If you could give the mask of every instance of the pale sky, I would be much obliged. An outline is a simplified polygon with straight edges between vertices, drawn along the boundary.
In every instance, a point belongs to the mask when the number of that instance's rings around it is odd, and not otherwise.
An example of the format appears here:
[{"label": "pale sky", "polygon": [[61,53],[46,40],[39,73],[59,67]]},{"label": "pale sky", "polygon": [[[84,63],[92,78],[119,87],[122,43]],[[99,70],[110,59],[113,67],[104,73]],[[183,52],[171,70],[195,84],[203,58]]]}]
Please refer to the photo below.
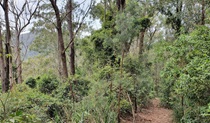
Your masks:
[{"label": "pale sky", "polygon": [[[85,9],[86,9],[89,4],[90,4],[91,0],[74,0],[79,3],[80,3],[84,2],[85,3],[81,5],[80,8]],[[89,25],[92,25],[94,29],[99,29],[101,26],[100,22],[98,21],[100,20],[96,20],[94,21]],[[19,7],[21,8],[24,3],[25,0],[14,0],[18,6]],[[1,6],[0,9],[0,18],[4,18],[3,12]],[[33,25],[29,25],[25,30],[27,33],[28,31],[31,27]],[[61,0],[58,2],[62,3],[59,5],[62,6],[64,4],[65,0]],[[12,14],[10,14],[10,20],[13,20]],[[87,21],[93,21],[88,18],[84,19]],[[95,0],[96,2],[100,2],[100,0]],[[13,25],[11,22],[11,27]],[[30,1],[32,0],[28,0]]]}]

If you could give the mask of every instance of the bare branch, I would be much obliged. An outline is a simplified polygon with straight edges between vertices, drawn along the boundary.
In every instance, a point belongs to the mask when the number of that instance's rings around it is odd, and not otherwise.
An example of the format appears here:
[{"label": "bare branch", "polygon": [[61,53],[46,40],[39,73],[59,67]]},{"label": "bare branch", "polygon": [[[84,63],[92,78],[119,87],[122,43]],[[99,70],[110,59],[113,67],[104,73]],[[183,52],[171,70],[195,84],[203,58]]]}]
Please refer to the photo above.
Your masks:
[{"label": "bare branch", "polygon": [[2,1],[3,0],[0,0],[0,5],[4,11],[4,9],[5,9],[3,4]]},{"label": "bare branch", "polygon": [[29,25],[33,16],[34,16],[37,10],[40,3],[40,1],[37,2],[39,3],[37,3],[35,8],[32,12],[32,9],[29,10],[30,14],[28,19],[27,20],[27,24],[26,22],[20,30],[20,32],[24,30],[23,29]]},{"label": "bare branch", "polygon": [[91,0],[91,2],[89,6],[86,10],[86,12],[82,18],[80,23],[79,21],[79,25],[74,34],[71,40],[68,44],[66,48],[65,48],[63,52],[67,52],[66,51],[74,41],[75,38],[77,34],[80,30],[82,26],[82,24],[83,24],[86,17],[91,9],[93,2],[93,0]]},{"label": "bare branch", "polygon": [[[62,22],[65,18],[66,20],[67,15],[72,11],[67,11],[63,18],[61,20]],[[83,1],[79,4],[73,8],[73,10],[81,5],[85,3],[86,0]]]},{"label": "bare branch", "polygon": [[[9,10],[13,13],[15,22],[15,28],[18,33],[20,33],[17,35],[21,35],[20,34],[31,22],[32,18],[35,14],[37,10],[40,3],[40,0],[36,3],[35,1],[34,3],[31,7],[30,4],[31,3],[27,1],[29,0],[25,0],[25,1],[21,7],[21,9],[18,9],[20,8],[16,6],[14,1],[13,1],[10,3],[12,10]],[[34,7],[35,5],[35,9]],[[24,13],[25,11],[25,15]]]},{"label": "bare branch", "polygon": [[57,28],[57,26],[53,21],[48,18],[45,17],[39,14],[37,14],[39,15],[35,14],[36,16],[42,18],[51,23]]},{"label": "bare branch", "polygon": [[[61,19],[59,13],[60,13],[58,8],[56,4],[57,1],[55,0],[50,0],[52,6],[55,12],[56,18]],[[58,28],[56,24],[54,24],[56,28]],[[61,20],[60,19],[60,21],[61,21]]]}]

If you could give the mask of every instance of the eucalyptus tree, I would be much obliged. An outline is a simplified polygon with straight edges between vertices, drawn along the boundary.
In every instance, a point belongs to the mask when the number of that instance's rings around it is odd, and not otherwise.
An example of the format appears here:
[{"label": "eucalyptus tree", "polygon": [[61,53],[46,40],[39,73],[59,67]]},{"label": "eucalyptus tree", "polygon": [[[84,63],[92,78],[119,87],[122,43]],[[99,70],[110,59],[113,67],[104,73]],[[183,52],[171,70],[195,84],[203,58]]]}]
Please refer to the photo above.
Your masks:
[{"label": "eucalyptus tree", "polygon": [[135,38],[137,37],[139,40],[139,54],[140,56],[143,52],[144,46],[144,41],[145,35],[148,29],[151,25],[151,18],[155,12],[153,3],[146,1],[129,1],[123,12],[120,12],[117,17],[116,26],[116,28],[118,32],[118,38],[120,38],[119,41],[123,41],[124,40],[126,52],[128,52],[132,43],[133,43]]},{"label": "eucalyptus tree", "polygon": [[116,59],[119,54],[118,45],[115,45],[113,40],[117,32],[115,27],[116,23],[116,19],[117,9],[116,1],[112,0],[104,0],[94,5],[94,6],[91,10],[91,17],[93,17],[95,19],[99,19],[101,23],[101,28],[92,32],[92,34],[90,37],[90,42],[93,43],[93,52],[95,52],[93,56],[92,54],[92,58],[98,61],[100,65],[101,66],[109,64],[110,65],[115,66]]},{"label": "eucalyptus tree", "polygon": [[72,14],[73,8],[73,3],[72,1],[74,0],[68,0],[67,5],[67,12],[68,12],[67,16],[68,28],[69,32],[70,46],[69,45],[70,51],[70,74],[73,75],[75,74],[75,53],[74,42],[73,37],[74,39],[73,35],[74,36],[73,32],[74,34],[73,30],[74,32],[73,25],[73,14],[72,16],[73,12]]},{"label": "eucalyptus tree", "polygon": [[[74,3],[74,1],[72,0],[67,0],[66,7],[67,11],[66,13],[67,19],[66,19],[68,24],[69,38],[69,42],[67,46],[64,50],[64,53],[69,47],[70,51],[70,56],[69,54],[70,60],[70,74],[73,75],[75,74],[75,48],[74,44],[75,45],[74,40],[77,34],[80,30],[81,28],[85,23],[85,19],[89,13],[94,3],[94,0],[91,0],[89,5],[88,5],[86,9],[82,8],[85,10],[79,10],[80,12],[78,13],[80,17],[79,16],[79,21],[75,22],[75,18],[78,19],[75,16],[75,15],[78,16],[76,12],[77,6],[80,6],[78,5],[83,3],[76,4],[78,3]],[[75,27],[73,26],[74,24],[75,26]]]},{"label": "eucalyptus tree", "polygon": [[[49,35],[51,35],[55,33],[53,29],[53,26],[56,30],[57,32],[58,42],[57,40],[58,50],[59,68],[61,72],[58,72],[65,78],[69,77],[68,76],[68,70],[70,70],[69,74],[74,75],[75,73],[75,50],[74,45],[75,39],[80,30],[84,27],[86,17],[88,17],[89,12],[95,0],[91,0],[89,5],[84,5],[87,3],[86,1],[78,2],[67,0],[66,0],[62,2],[54,0],[47,1],[43,0],[38,13],[37,16],[39,19],[35,24],[36,28],[34,28],[36,32],[37,31],[43,31]],[[40,37],[38,37],[37,36],[35,45],[34,44],[32,48],[40,51],[42,50],[40,49],[36,49],[38,48],[38,44],[43,44],[48,46],[46,47],[49,47],[48,43],[49,40],[42,42],[38,41],[37,39],[44,39],[48,38],[51,41],[55,40],[53,39],[54,35],[50,37],[45,37],[44,35],[39,33]],[[67,68],[67,60],[66,53],[67,53],[70,52],[70,61],[69,66],[70,64],[70,69]],[[45,51],[49,49],[47,48],[48,49],[43,49],[42,51]],[[50,23],[46,23],[46,21],[48,22]],[[65,37],[69,37],[68,39]]]},{"label": "eucalyptus tree", "polygon": [[[53,67],[54,70],[56,74],[57,75],[64,78],[62,74],[63,73],[62,70],[63,72],[59,51],[58,42],[58,38],[57,34],[55,14],[51,4],[49,1],[46,1],[42,0],[40,3],[40,4],[37,11],[34,16],[36,20],[34,21],[33,26],[31,31],[35,34],[35,38],[30,47],[30,50],[35,51],[42,55],[43,56],[53,56],[54,60],[54,63],[55,67]],[[62,30],[63,31],[65,32],[66,29],[64,28],[63,27],[65,27],[62,22]],[[61,14],[63,13],[63,10],[60,11],[62,11]],[[63,40],[65,41],[65,36]],[[66,34],[62,35],[63,36]]]},{"label": "eucalyptus tree", "polygon": [[61,62],[61,72],[62,70],[61,74],[64,78],[68,78],[68,72],[67,67],[66,54],[64,50],[65,49],[63,36],[62,25],[62,19],[60,11],[58,5],[57,0],[50,0],[51,5],[54,11],[54,12],[56,19],[56,24],[54,24],[56,28],[57,32],[58,49],[60,62]]},{"label": "eucalyptus tree", "polygon": [[183,0],[162,0],[155,2],[158,6],[157,9],[163,14],[167,17],[166,24],[170,24],[172,28],[173,29],[174,29],[177,36],[180,35],[182,24],[183,22],[182,21],[183,13],[182,15],[183,11]]},{"label": "eucalyptus tree", "polygon": [[6,30],[5,37],[5,57],[4,55],[5,59],[5,69],[4,71],[6,75],[5,74],[6,78],[5,76],[5,81],[3,81],[3,92],[7,92],[9,90],[10,86],[12,86],[13,79],[12,72],[12,58],[11,41],[11,33],[10,28],[9,11],[9,0],[4,0],[2,1],[4,2],[0,1],[0,4],[4,12],[5,26]]},{"label": "eucalyptus tree", "polygon": [[2,27],[2,23],[0,23],[0,71],[2,86],[2,92],[5,92],[6,90],[6,84],[5,86],[6,80],[5,65],[5,56],[4,58],[5,54],[4,56],[3,42]]},{"label": "eucalyptus tree", "polygon": [[[122,122],[121,121],[120,116],[121,118],[121,110],[120,112],[121,108],[121,97],[123,89],[122,84],[123,83],[119,83],[118,90],[119,88],[118,97],[118,118],[117,116],[118,120],[118,123]],[[126,44],[124,43],[122,43],[121,47],[122,45],[122,53],[121,60],[120,69],[121,77],[123,77],[123,64],[124,60],[125,50]],[[117,4],[118,10],[119,12],[123,12],[125,8],[126,1],[124,0],[117,0]],[[126,39],[122,40],[125,42]],[[119,22],[118,23],[119,25]]]},{"label": "eucalyptus tree", "polygon": [[[134,44],[134,41],[139,38],[139,52],[138,52],[140,58],[139,59],[139,64],[143,63],[142,56],[143,52],[143,50],[144,36],[146,31],[149,27],[151,25],[150,18],[153,15],[147,10],[151,9],[151,5],[145,1],[137,2],[139,1],[128,1],[125,6],[123,10],[121,6],[121,10],[117,13],[115,29],[116,29],[117,33],[115,36],[114,43],[119,46],[118,49],[121,50],[121,71],[125,71],[122,69],[126,69],[123,64],[124,60],[128,55],[130,50],[131,44]],[[140,89],[136,89],[138,84],[138,83],[137,79],[136,82],[132,83],[135,89],[130,94],[132,97],[132,103],[133,103],[132,107],[134,107],[134,112],[137,112],[137,91]],[[133,74],[130,75],[135,79],[136,78],[135,74],[141,75],[138,70],[133,73],[131,72],[135,71],[130,70],[129,72]],[[120,84],[118,88],[121,89],[119,95],[120,95],[121,91],[125,90],[129,92],[123,85],[124,84]],[[118,112],[118,120],[120,116],[119,117],[120,112]],[[121,96],[117,97],[119,98],[120,101],[120,97]],[[142,9],[144,8],[145,10]],[[141,58],[142,62],[140,59]]]},{"label": "eucalyptus tree", "polygon": [[[187,33],[195,28],[195,25],[203,25],[205,24],[206,16],[206,12],[209,8],[209,6],[210,2],[207,0],[162,0],[158,1],[154,1],[157,6],[157,10],[162,14],[166,16],[166,20],[165,22],[166,24],[171,26],[171,27],[175,32],[175,37],[179,36],[182,32],[181,31],[185,31],[183,32]],[[183,27],[183,30],[182,29]]]},{"label": "eucalyptus tree", "polygon": [[23,32],[26,27],[30,24],[31,24],[31,21],[36,12],[37,8],[38,9],[40,1],[37,1],[37,2],[25,0],[21,6],[18,6],[16,2],[15,4],[15,1],[11,1],[10,3],[11,9],[10,11],[12,12],[14,18],[14,22],[15,28],[14,26],[15,32],[15,43],[14,47],[15,57],[15,62],[17,73],[17,83],[22,83],[22,68],[21,51],[20,45],[21,43],[20,38],[21,32]]},{"label": "eucalyptus tree", "polygon": [[206,1],[204,0],[202,0],[202,4],[201,2],[202,7],[201,18],[201,24],[204,25],[205,25],[205,17],[206,9],[205,11],[206,7],[205,9],[206,5]]},{"label": "eucalyptus tree", "polygon": [[[196,15],[198,17],[197,20],[193,21],[196,22],[198,23],[196,24],[204,25],[206,24],[207,12],[209,9],[210,5],[210,1],[208,0],[192,0],[194,1],[189,1],[189,3],[195,8],[191,10],[191,14]],[[188,11],[190,11],[189,8]]]}]

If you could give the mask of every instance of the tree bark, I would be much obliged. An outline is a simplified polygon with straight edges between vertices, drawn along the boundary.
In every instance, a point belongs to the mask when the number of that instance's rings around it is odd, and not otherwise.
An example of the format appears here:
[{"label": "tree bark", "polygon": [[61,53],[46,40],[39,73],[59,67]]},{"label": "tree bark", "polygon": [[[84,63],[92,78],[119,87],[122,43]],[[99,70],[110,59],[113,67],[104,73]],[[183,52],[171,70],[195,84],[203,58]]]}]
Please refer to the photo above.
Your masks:
[{"label": "tree bark", "polygon": [[[176,28],[175,26],[176,34],[178,36],[179,36],[181,32],[182,22],[181,18],[179,17],[177,17],[175,23]],[[182,12],[183,2],[181,0],[177,0],[176,13],[178,15]]]},{"label": "tree bark", "polygon": [[118,98],[118,115],[117,117],[118,123],[122,122],[121,121],[120,119],[121,115],[121,110],[120,112],[121,108],[121,104],[120,106],[121,98],[121,94],[122,88],[120,83],[119,87]]},{"label": "tree bark", "polygon": [[[119,87],[117,88],[119,88],[118,97],[118,114],[117,118],[118,122],[119,123],[121,122],[120,117],[121,119],[121,104],[120,106],[121,100],[121,94],[123,90],[121,83],[119,83]],[[120,67],[120,72],[122,78],[123,76],[123,68],[125,53],[125,45],[121,48],[123,48],[122,51],[122,57]]]},{"label": "tree bark", "polygon": [[52,6],[54,10],[56,17],[56,25],[57,23],[56,27],[58,39],[58,48],[59,56],[61,60],[61,69],[62,75],[64,78],[68,78],[67,64],[66,61],[66,55],[64,51],[65,48],[64,47],[63,33],[62,30],[62,21],[60,16],[60,12],[55,0],[50,0]]},{"label": "tree bark", "polygon": [[16,55],[15,53],[16,56],[15,59],[16,57],[15,61],[17,74],[17,78],[16,76],[17,82],[18,84],[22,83],[22,67],[21,58],[20,43],[20,37],[19,39],[20,35],[16,30],[15,36],[16,34],[16,38],[15,41],[16,39],[15,51]]},{"label": "tree bark", "polygon": [[0,66],[1,72],[0,70],[1,74],[0,72],[1,77],[2,87],[2,92],[5,93],[7,89],[6,88],[6,79],[5,64],[4,59],[3,46],[3,42],[2,38],[3,38],[1,31],[2,27],[1,29],[1,24],[0,27]]},{"label": "tree bark", "polygon": [[72,0],[68,0],[67,6],[67,10],[68,14],[67,17],[68,26],[70,42],[70,48],[69,46],[70,50],[70,73],[71,75],[75,75],[75,55],[74,40],[73,28],[73,24],[72,19],[73,21],[72,15],[72,11],[73,9],[72,4]]},{"label": "tree bark", "polygon": [[[31,21],[33,16],[37,10],[40,2],[39,0],[36,5],[37,6],[33,6],[34,9],[33,10],[29,7],[30,3],[29,1],[25,1],[21,7],[21,8],[16,5],[14,1],[10,1],[11,11],[13,15],[15,23],[15,44],[14,48],[15,54],[15,61],[14,59],[16,69],[14,76],[16,82],[20,84],[23,80],[22,79],[22,64],[21,57],[20,40],[20,35],[23,30],[29,25]],[[24,12],[30,13],[26,15],[25,14]]]},{"label": "tree bark", "polygon": [[66,56],[65,52],[63,52],[64,50],[64,46],[63,35],[62,31],[61,26],[57,28],[58,36],[58,46],[59,54],[61,61],[61,68],[62,66],[61,70],[62,68],[61,72],[62,70],[62,75],[64,78],[68,78],[68,73],[67,69]]},{"label": "tree bark", "polygon": [[6,68],[5,69],[5,85],[4,83],[5,88],[5,92],[7,92],[9,90],[9,86],[12,86],[13,79],[12,72],[12,52],[10,44],[11,36],[10,28],[9,19],[9,13],[8,0],[4,0],[3,2],[3,6],[2,7],[4,11],[5,20],[6,26],[6,33],[5,38],[6,36],[5,47],[5,57],[6,55],[5,62],[6,60],[5,64]]},{"label": "tree bark", "polygon": [[201,25],[205,25],[205,0],[202,0],[202,10],[201,21]]},{"label": "tree bark", "polygon": [[144,40],[145,30],[144,30],[140,32],[139,37],[139,55],[142,55],[143,51],[144,44]]},{"label": "tree bark", "polygon": [[118,11],[123,10],[125,8],[126,0],[117,0],[117,3]]}]

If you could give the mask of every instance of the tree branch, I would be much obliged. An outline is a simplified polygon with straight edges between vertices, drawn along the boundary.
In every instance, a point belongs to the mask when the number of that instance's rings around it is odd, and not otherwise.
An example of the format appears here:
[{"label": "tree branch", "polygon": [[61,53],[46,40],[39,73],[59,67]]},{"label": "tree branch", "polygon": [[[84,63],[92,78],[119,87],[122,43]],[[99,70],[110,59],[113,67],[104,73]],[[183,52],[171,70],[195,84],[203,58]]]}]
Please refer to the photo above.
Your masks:
[{"label": "tree branch", "polygon": [[72,10],[67,12],[64,16],[65,17],[61,18],[61,21],[63,21],[68,15],[71,11],[83,4],[86,0],[85,0],[79,4],[72,9]]},{"label": "tree branch", "polygon": [[74,41],[75,38],[77,34],[81,28],[83,23],[84,23],[84,21],[90,10],[92,6],[93,2],[93,0],[91,0],[91,2],[89,6],[86,11],[85,15],[82,17],[81,22],[80,22],[78,27],[75,32],[71,40],[68,44],[66,48],[65,48],[63,52],[67,52],[66,51]]},{"label": "tree branch", "polygon": [[39,3],[37,3],[35,8],[33,12],[30,8],[29,12],[30,14],[28,19],[27,20],[27,24],[26,22],[20,30],[20,32],[22,32],[24,28],[28,26],[30,23],[32,19],[32,18],[35,14],[37,10],[40,3],[40,1],[37,2]]}]

